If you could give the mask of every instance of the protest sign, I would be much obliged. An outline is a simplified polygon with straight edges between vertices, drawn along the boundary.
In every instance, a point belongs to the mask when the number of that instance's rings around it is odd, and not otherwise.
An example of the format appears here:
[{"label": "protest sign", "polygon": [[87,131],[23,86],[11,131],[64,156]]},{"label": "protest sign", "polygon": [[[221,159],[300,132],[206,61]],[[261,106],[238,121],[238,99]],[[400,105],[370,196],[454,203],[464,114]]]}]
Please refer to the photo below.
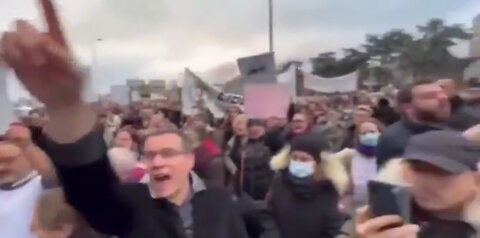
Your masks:
[{"label": "protest sign", "polygon": [[121,105],[128,105],[130,102],[130,90],[128,86],[126,85],[115,85],[110,87],[111,98],[112,100],[113,101]]},{"label": "protest sign", "polygon": [[244,100],[245,111],[249,118],[262,119],[266,119],[270,117],[276,117],[285,118],[287,113],[290,102],[290,98],[285,96],[289,93],[287,88],[284,85],[274,84],[267,85],[263,84],[252,84],[250,85],[246,85],[245,90]]},{"label": "protest sign", "polygon": [[273,84],[277,82],[275,76],[276,70],[274,58],[274,54],[271,52],[269,53],[242,58],[239,58],[237,61],[240,73],[242,77],[242,81],[245,83],[268,84]]},{"label": "protest sign", "polygon": [[322,93],[347,93],[356,91],[357,89],[358,72],[356,70],[355,72],[345,75],[337,77],[331,78],[325,78],[315,75],[303,72],[304,78],[304,87],[311,90]]},{"label": "protest sign", "polygon": [[263,54],[248,57],[240,58],[237,61],[240,72],[242,76],[251,76],[251,75],[264,73],[271,74],[275,74],[276,70],[275,65],[274,56],[275,55],[271,52]]}]

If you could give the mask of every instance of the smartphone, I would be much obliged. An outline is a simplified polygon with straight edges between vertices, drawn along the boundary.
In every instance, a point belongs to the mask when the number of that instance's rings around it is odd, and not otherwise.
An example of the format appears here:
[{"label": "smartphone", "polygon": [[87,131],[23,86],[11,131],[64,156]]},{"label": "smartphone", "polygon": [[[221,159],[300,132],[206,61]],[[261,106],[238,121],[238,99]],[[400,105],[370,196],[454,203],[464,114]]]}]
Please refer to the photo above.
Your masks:
[{"label": "smartphone", "polygon": [[369,205],[371,213],[375,217],[389,215],[397,215],[402,217],[404,223],[410,223],[411,219],[411,208],[412,200],[411,195],[408,190],[404,187],[385,183],[376,181],[370,181],[368,185],[369,199]]}]

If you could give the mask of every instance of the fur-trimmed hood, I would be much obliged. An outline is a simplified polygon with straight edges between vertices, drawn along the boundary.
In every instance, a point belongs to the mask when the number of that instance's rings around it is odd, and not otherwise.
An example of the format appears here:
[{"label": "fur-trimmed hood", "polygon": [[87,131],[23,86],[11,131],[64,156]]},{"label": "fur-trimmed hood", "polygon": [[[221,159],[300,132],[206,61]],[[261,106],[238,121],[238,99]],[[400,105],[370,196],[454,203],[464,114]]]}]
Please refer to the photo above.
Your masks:
[{"label": "fur-trimmed hood", "polygon": [[[403,165],[404,159],[398,158],[399,159],[394,159],[387,163],[380,171],[378,175],[377,180],[379,181],[396,185],[408,186],[410,184],[404,179],[403,169]],[[480,237],[480,192],[472,203],[465,207],[463,214],[463,221],[469,224],[478,232],[476,237]]]},{"label": "fur-trimmed hood", "polygon": [[[337,191],[341,196],[345,194],[348,189],[350,182],[349,176],[347,171],[338,158],[336,154],[325,152],[321,154],[322,161],[321,165],[325,174],[327,178],[329,178],[335,187]],[[288,168],[290,161],[290,147],[285,147],[276,155],[272,159],[270,163],[271,170],[278,171]]]}]

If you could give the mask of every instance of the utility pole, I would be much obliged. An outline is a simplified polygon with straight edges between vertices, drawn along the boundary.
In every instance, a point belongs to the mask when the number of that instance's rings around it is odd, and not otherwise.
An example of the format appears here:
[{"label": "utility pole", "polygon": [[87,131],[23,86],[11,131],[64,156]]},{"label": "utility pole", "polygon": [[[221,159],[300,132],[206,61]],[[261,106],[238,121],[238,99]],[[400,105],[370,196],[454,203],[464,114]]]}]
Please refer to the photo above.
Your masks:
[{"label": "utility pole", "polygon": [[272,52],[274,51],[273,33],[273,0],[268,0],[269,2],[269,51]]}]

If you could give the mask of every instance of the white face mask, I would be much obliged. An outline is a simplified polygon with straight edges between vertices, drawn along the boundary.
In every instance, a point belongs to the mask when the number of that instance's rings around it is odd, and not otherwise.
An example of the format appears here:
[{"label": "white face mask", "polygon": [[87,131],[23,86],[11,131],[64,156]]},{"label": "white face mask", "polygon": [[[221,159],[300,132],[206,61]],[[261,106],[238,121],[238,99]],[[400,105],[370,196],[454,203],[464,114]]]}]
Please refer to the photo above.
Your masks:
[{"label": "white face mask", "polygon": [[359,139],[360,143],[366,146],[377,146],[380,135],[380,133],[367,133],[365,134],[360,136]]},{"label": "white face mask", "polygon": [[292,159],[290,161],[289,168],[289,172],[294,176],[300,178],[304,178],[310,176],[314,174],[315,162],[316,161],[306,162],[299,162]]}]

